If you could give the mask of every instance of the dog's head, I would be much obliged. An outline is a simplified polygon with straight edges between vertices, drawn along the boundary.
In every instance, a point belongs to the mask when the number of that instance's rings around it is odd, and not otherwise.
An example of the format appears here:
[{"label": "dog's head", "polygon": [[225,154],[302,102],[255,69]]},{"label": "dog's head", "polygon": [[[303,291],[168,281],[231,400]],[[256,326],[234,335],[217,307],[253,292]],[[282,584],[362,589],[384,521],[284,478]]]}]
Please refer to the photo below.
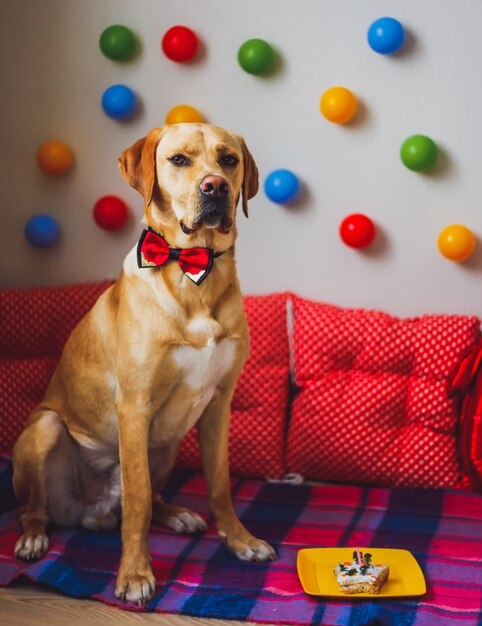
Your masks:
[{"label": "dog's head", "polygon": [[258,192],[258,173],[255,163],[242,138],[221,128],[205,124],[179,124],[153,130],[145,137],[123,152],[119,159],[120,169],[125,179],[145,197],[145,222],[156,230],[171,235],[170,243],[185,245],[187,236],[198,234],[205,240],[208,231],[222,235],[233,235],[237,203],[242,194],[243,213],[247,216],[247,201]]}]

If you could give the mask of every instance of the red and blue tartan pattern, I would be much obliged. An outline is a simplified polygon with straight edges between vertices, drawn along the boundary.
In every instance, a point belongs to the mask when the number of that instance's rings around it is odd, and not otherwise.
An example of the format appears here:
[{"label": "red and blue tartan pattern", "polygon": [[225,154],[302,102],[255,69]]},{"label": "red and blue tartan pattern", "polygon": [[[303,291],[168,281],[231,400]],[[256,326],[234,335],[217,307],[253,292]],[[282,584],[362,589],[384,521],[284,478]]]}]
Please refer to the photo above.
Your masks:
[{"label": "red and blue tartan pattern", "polygon": [[[432,490],[367,488],[351,486],[295,486],[240,479],[232,481],[233,502],[238,515],[251,532],[269,541],[281,557],[274,563],[248,563],[239,561],[226,550],[217,537],[213,521],[208,515],[205,482],[200,474],[177,469],[163,493],[166,500],[195,510],[208,519],[208,531],[199,535],[180,535],[156,525],[151,527],[149,543],[157,585],[156,594],[144,610],[197,616],[294,625],[357,626],[388,624],[395,626],[478,626],[482,616],[482,495],[449,489]],[[13,558],[13,548],[21,530],[11,485],[11,463],[9,457],[0,457],[0,585],[7,586],[22,575],[75,597],[92,597],[124,609],[141,610],[120,602],[114,597],[115,579],[120,557],[120,531],[95,533],[79,529],[53,528],[50,533],[50,547],[46,557],[35,563],[24,563]],[[408,549],[415,555],[427,579],[427,594],[421,598],[330,601],[305,595],[296,574],[296,555],[300,548],[336,546],[388,547]]]}]

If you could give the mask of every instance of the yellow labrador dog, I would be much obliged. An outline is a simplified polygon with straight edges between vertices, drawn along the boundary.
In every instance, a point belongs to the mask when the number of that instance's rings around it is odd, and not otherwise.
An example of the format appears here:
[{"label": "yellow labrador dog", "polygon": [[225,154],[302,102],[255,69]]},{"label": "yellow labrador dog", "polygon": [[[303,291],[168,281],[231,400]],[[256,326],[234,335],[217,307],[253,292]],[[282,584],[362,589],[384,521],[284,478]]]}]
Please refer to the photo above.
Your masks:
[{"label": "yellow labrador dog", "polygon": [[205,529],[205,521],[194,512],[164,503],[159,494],[173,465],[180,439],[196,424],[211,507],[220,536],[230,550],[242,560],[268,560],[276,557],[270,545],[252,536],[237,519],[230,498],[227,447],[231,397],[249,350],[248,330],[235,268],[236,208],[240,197],[247,216],[247,201],[258,192],[258,168],[241,137],[214,126],[201,124],[179,124],[152,131],[123,153],[118,161],[124,178],[143,195],[146,231],[125,259],[119,281],[107,290],[73,331],[41,404],[34,410],[14,449],[14,488],[21,505],[20,519],[24,533],[15,545],[15,556],[26,560],[42,558],[48,548],[47,522],[67,526],[81,525],[91,530],[115,528],[121,515],[122,552],[115,596],[143,605],[153,596],[155,587],[148,548],[148,530],[152,518],[179,532],[193,532]]}]

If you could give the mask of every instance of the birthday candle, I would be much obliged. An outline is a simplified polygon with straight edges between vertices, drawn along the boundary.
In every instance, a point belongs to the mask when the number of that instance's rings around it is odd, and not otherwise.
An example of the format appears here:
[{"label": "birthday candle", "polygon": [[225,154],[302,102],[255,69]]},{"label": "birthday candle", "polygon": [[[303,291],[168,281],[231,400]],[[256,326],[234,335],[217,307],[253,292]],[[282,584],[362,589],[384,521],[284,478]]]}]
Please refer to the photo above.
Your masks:
[{"label": "birthday candle", "polygon": [[363,562],[360,550],[357,548],[356,547],[356,551],[358,563],[361,568],[364,564],[364,562]]}]

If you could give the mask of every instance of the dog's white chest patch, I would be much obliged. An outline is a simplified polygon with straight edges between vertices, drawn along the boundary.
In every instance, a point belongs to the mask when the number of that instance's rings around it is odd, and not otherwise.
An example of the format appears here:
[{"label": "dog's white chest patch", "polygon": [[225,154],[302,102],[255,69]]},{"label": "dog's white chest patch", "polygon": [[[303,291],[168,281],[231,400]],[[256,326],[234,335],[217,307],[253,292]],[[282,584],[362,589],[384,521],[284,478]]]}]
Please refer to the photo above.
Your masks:
[{"label": "dog's white chest patch", "polygon": [[174,359],[180,371],[181,377],[180,382],[189,387],[193,392],[181,394],[172,406],[169,416],[173,424],[172,438],[178,440],[184,436],[202,415],[206,407],[211,400],[219,383],[231,368],[235,357],[235,341],[224,339],[218,343],[211,337],[205,346],[199,349],[188,346],[183,346],[176,349],[174,353]]},{"label": "dog's white chest patch", "polygon": [[200,349],[189,346],[183,346],[176,349],[174,356],[177,365],[182,373],[182,382],[201,392],[206,392],[212,388],[212,394],[216,386],[223,377],[229,370],[233,363],[235,350],[235,345],[233,341],[228,339],[224,339],[217,344],[214,339],[209,338],[205,347]]}]

